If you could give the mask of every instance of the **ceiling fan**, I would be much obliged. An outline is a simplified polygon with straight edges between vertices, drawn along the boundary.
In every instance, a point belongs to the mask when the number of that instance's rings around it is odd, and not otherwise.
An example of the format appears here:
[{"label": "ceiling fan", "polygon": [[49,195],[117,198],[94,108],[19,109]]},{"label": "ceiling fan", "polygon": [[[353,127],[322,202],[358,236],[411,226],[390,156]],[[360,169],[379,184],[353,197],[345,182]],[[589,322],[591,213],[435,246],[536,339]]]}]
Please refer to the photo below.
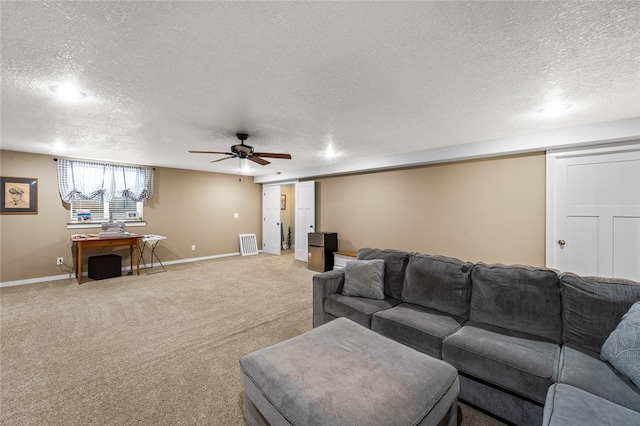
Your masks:
[{"label": "ceiling fan", "polygon": [[221,161],[232,158],[247,159],[263,166],[271,163],[262,157],[272,158],[287,159],[292,159],[290,154],[259,152],[255,152],[253,146],[245,145],[244,142],[248,138],[248,134],[244,133],[237,133],[236,137],[240,140],[240,144],[231,145],[230,152],[204,151],[197,151],[191,150],[187,152],[192,153],[219,154],[227,155],[227,157],[211,161],[212,163]]}]

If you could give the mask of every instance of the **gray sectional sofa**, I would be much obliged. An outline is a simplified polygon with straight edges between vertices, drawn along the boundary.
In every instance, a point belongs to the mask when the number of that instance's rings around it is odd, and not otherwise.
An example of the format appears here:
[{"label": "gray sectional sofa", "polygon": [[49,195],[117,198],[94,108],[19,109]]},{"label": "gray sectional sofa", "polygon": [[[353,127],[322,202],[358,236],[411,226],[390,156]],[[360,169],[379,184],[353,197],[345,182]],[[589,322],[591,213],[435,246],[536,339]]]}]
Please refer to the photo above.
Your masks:
[{"label": "gray sectional sofa", "polygon": [[[640,424],[640,388],[600,357],[601,347],[631,306],[640,299],[640,284],[632,281],[579,276],[543,267],[474,263],[448,257],[369,248],[358,251],[357,261],[343,269],[318,274],[313,277],[313,326],[317,327],[338,317],[346,317],[380,334],[449,363],[458,369],[460,381],[460,399],[512,423],[520,425],[566,424],[567,419],[583,419],[573,424]],[[371,281],[383,291],[377,293],[360,295],[360,287],[370,286]]]}]

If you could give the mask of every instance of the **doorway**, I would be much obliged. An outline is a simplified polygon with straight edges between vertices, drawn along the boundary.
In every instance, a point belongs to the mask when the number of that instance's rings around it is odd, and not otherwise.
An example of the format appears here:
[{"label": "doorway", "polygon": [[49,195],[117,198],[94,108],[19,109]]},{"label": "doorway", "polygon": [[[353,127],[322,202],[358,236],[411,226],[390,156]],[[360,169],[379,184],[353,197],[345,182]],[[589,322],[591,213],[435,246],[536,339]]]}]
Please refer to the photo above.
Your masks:
[{"label": "doorway", "polygon": [[263,191],[263,251],[267,253],[279,255],[295,251],[295,213],[296,197],[295,184],[265,185]]},{"label": "doorway", "polygon": [[280,186],[280,214],[281,232],[280,236],[281,248],[281,254],[289,254],[294,252],[295,248],[295,184],[286,184]]},{"label": "doorway", "polygon": [[292,250],[295,259],[306,262],[308,258],[307,247],[308,232],[315,232],[315,181],[306,181],[305,182],[285,183],[278,185],[269,185],[263,186],[263,252],[280,255],[284,251]]}]

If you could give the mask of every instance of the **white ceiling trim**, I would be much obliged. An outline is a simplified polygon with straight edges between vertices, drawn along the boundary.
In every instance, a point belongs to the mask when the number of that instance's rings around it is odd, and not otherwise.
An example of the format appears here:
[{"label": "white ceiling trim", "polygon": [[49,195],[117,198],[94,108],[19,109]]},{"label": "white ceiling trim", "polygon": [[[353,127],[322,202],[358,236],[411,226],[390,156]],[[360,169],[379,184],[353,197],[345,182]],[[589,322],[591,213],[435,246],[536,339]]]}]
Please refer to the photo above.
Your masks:
[{"label": "white ceiling trim", "polygon": [[510,137],[419,151],[333,165],[268,175],[254,176],[254,182],[264,184],[303,179],[369,172],[449,162],[528,153],[534,152],[620,142],[640,139],[640,117],[581,126],[521,136]]}]

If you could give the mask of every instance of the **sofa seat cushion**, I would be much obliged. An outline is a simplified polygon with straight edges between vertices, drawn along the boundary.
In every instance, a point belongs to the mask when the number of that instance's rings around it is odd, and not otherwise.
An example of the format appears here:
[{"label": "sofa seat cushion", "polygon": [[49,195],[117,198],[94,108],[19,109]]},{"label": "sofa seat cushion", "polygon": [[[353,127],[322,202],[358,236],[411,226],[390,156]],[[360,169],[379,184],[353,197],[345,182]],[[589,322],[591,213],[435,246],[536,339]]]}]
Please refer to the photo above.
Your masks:
[{"label": "sofa seat cushion", "polygon": [[374,313],[391,308],[402,302],[399,300],[387,297],[382,300],[351,296],[347,296],[340,294],[329,294],[325,300],[325,312],[336,317],[346,317],[368,328],[371,328],[371,318]]},{"label": "sofa seat cushion", "polygon": [[543,426],[558,426],[573,425],[590,426],[613,425],[640,425],[640,413],[621,406],[580,389],[561,383],[550,386],[544,409]]},{"label": "sofa seat cushion", "polygon": [[383,335],[436,358],[442,358],[442,343],[445,337],[460,329],[463,320],[435,310],[412,304],[403,303],[393,308],[375,313],[372,318],[371,329]]},{"label": "sofa seat cushion", "polygon": [[471,282],[470,277],[473,264],[449,257],[441,256],[432,256],[417,254],[412,254],[408,262],[402,294],[402,301],[421,306],[467,319],[468,318],[471,295]]},{"label": "sofa seat cushion", "polygon": [[640,390],[627,378],[619,373],[606,361],[601,360],[597,352],[588,350],[572,344],[565,344],[562,349],[559,366],[558,381],[581,389],[633,410],[640,412]]},{"label": "sofa seat cushion", "polygon": [[556,343],[540,340],[534,337],[483,324],[469,323],[444,340],[442,358],[460,371],[481,380],[501,387],[540,403],[544,403],[548,387],[555,382],[560,353],[560,348]]}]

